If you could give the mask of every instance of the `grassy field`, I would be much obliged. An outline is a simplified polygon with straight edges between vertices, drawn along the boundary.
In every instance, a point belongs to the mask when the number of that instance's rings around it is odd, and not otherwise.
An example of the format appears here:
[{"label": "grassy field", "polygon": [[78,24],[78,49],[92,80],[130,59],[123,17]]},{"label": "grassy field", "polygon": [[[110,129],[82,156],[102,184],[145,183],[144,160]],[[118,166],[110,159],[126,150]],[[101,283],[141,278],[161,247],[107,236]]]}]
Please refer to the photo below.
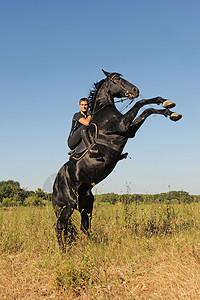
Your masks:
[{"label": "grassy field", "polygon": [[[21,207],[1,209],[0,214],[1,241],[0,246],[0,299],[114,299],[200,299],[200,203],[182,204],[167,204],[163,203],[145,204],[129,204],[125,205],[121,203],[112,204],[95,202],[92,226],[92,238],[90,239],[80,232],[77,241],[72,245],[67,247],[66,254],[60,252],[56,239],[54,228],[55,218],[51,205],[43,207]],[[80,223],[80,216],[76,211],[73,216],[73,222],[79,229]]]}]

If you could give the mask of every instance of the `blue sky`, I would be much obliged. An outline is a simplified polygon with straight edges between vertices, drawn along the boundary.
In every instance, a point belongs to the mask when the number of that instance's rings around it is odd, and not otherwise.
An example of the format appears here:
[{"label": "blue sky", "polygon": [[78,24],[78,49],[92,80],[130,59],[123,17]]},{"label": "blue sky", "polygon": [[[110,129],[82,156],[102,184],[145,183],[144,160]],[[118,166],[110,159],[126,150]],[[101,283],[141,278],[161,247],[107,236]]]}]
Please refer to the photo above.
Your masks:
[{"label": "blue sky", "polygon": [[69,0],[36,0],[0,1],[0,34],[1,38],[0,57],[0,129],[1,152],[0,161],[0,180],[12,179],[20,182],[21,187],[31,190],[44,187],[45,182],[68,160],[66,141],[71,125],[71,117],[78,109],[79,98],[88,96],[93,83],[105,77],[100,69],[118,72],[140,89],[142,97],[149,98],[157,96],[168,98],[177,104],[175,111],[184,115],[183,119],[176,123],[159,116],[151,116],[141,128],[134,139],[129,140],[125,149],[131,158],[121,161],[111,175],[96,187],[96,192],[106,192],[125,193],[128,185],[132,193],[158,193],[173,190],[184,190],[192,194],[200,194],[200,139],[199,135],[200,121],[199,115],[200,107],[199,85],[200,77],[200,1],[170,0],[111,1]]}]

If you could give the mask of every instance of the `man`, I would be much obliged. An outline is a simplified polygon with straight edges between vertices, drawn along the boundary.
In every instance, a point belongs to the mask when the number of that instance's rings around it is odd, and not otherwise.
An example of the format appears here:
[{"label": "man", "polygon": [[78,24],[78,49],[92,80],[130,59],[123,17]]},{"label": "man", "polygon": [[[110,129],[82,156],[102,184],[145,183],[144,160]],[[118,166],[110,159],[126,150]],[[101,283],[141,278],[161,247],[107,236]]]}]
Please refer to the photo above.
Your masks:
[{"label": "man", "polygon": [[87,98],[81,98],[79,102],[79,104],[80,112],[74,114],[72,121],[72,126],[68,140],[68,145],[71,150],[75,149],[78,144],[79,144],[82,139],[87,148],[90,156],[98,154],[98,151],[95,143],[91,143],[88,133],[88,130],[87,130],[91,120],[91,116],[88,112],[88,102],[89,102]]}]

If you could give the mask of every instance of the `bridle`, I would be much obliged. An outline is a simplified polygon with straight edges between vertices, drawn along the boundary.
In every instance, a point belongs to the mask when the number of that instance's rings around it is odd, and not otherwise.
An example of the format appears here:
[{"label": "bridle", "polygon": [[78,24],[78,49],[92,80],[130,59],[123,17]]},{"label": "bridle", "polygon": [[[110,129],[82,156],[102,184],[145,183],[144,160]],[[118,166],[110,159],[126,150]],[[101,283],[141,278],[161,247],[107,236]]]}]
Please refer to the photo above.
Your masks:
[{"label": "bridle", "polygon": [[[121,89],[125,91],[125,94],[126,98],[122,99],[122,98],[119,100],[117,100],[113,102],[114,104],[117,103],[121,102],[122,103],[127,100],[131,100],[130,101],[121,111],[122,111],[128,107],[130,105],[131,105],[135,97],[135,96],[122,85],[118,82],[117,83],[114,79],[115,76],[118,76],[118,74],[114,74],[110,79],[114,84],[118,85]],[[108,103],[107,103],[101,107],[96,111],[90,114],[93,115],[94,115],[108,105],[110,104]],[[95,106],[94,107],[95,109]]]},{"label": "bridle", "polygon": [[[115,74],[109,79],[115,84],[118,85],[121,89],[125,91],[125,95],[127,98],[125,100],[129,99],[132,100],[131,98],[135,98],[135,96],[128,90],[122,85],[118,82],[117,83],[114,79],[114,77],[119,75]],[[113,103],[121,102],[121,100],[117,101],[116,101]]]}]

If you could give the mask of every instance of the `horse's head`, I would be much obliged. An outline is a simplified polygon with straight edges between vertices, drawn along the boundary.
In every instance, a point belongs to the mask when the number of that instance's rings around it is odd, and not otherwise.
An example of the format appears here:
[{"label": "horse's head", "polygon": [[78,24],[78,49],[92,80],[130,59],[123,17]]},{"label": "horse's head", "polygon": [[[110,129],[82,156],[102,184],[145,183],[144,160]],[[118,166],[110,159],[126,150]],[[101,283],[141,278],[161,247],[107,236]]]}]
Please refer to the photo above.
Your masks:
[{"label": "horse's head", "polygon": [[108,81],[110,81],[110,94],[114,97],[120,98],[124,97],[128,97],[129,99],[133,99],[138,97],[139,95],[139,89],[135,86],[126,80],[121,77],[122,75],[118,73],[110,73],[103,70],[102,70],[103,72],[106,76]]}]

